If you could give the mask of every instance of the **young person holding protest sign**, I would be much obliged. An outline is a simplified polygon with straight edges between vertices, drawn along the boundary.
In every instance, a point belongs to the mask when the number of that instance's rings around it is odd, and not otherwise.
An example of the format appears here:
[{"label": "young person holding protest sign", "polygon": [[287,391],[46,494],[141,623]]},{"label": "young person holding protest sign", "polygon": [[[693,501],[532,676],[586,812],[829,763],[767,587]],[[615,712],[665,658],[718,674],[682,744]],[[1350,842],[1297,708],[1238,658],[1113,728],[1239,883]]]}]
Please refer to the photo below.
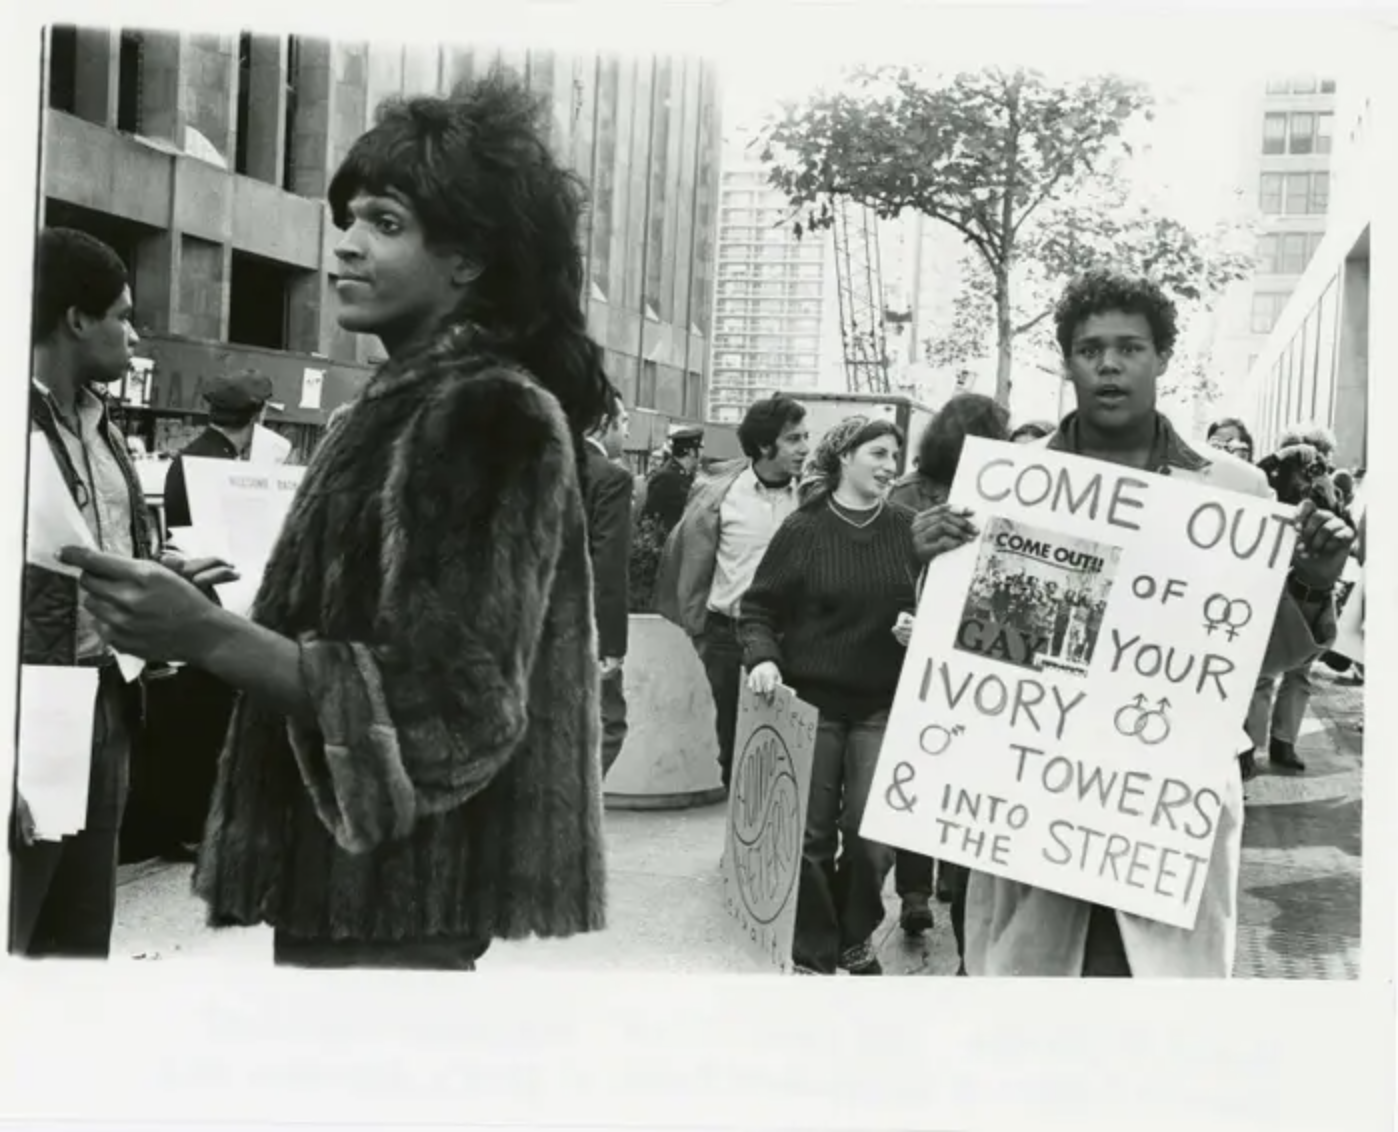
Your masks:
[{"label": "young person holding protest sign", "polygon": [[[1187,930],[984,873],[972,874],[967,905],[967,965],[971,975],[1090,976],[1230,976],[1233,958],[1243,809],[1241,775],[1229,779],[1194,927]],[[1055,310],[1057,337],[1078,404],[1044,445],[1055,450],[1265,498],[1271,495],[1262,472],[1221,451],[1206,457],[1186,444],[1156,407],[1156,385],[1168,362],[1177,334],[1175,307],[1153,282],[1095,270],[1070,283]],[[1342,519],[1307,500],[1296,509],[1297,547],[1282,598],[1275,613],[1262,672],[1278,674],[1318,655],[1334,639],[1335,621],[1331,594],[1355,534]],[[926,562],[977,537],[976,516],[942,505],[921,513],[912,525],[917,553]],[[1218,735],[1222,753],[1235,742],[1234,734]]]},{"label": "young person holding protest sign", "polygon": [[[1008,412],[991,398],[974,392],[955,394],[928,424],[920,441],[917,468],[893,486],[889,502],[919,513],[946,501],[968,435],[994,440],[1009,440]],[[896,852],[895,885],[901,902],[900,927],[911,936],[932,928],[930,900],[933,888],[933,859],[901,848]],[[964,960],[964,911],[968,871],[964,866],[944,861],[936,865],[938,896],[950,901],[952,925],[957,944],[959,960]]]},{"label": "young person holding protest sign", "polygon": [[910,512],[886,503],[903,437],[894,423],[855,416],[843,421],[824,436],[812,465],[819,485],[776,532],[742,601],[739,632],[752,691],[767,696],[782,682],[820,712],[813,759],[792,958],[801,973],[834,974],[841,966],[852,974],[882,975],[871,939],[884,916],[882,887],[894,860],[894,850],[858,835],[909,634],[905,617],[915,606],[915,575]]},{"label": "young person holding protest sign", "polygon": [[346,156],[327,194],[337,226],[339,320],[346,329],[378,336],[390,357],[313,456],[247,621],[215,606],[171,571],[91,552],[67,551],[110,641],[133,654],[183,659],[240,689],[194,882],[216,925],[271,923],[278,964],[472,969],[492,939],[567,935],[603,927],[604,896],[597,658],[580,469],[581,438],[607,413],[609,388],[579,302],[584,276],[577,238],[582,189],[545,146],[541,105],[518,82],[495,73],[446,97],[389,101]]}]

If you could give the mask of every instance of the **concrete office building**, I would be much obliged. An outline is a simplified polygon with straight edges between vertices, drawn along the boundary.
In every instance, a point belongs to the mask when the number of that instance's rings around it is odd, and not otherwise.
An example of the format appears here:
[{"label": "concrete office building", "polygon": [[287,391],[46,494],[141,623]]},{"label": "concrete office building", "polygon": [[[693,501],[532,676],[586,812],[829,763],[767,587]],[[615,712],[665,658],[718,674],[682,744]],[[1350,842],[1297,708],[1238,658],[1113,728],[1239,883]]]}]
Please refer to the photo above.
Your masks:
[{"label": "concrete office building", "polygon": [[[537,51],[505,53],[479,47],[336,42],[298,37],[59,27],[50,32],[43,131],[42,224],[82,228],[112,243],[131,268],[137,320],[155,364],[147,409],[174,418],[199,411],[198,382],[215,368],[256,361],[273,375],[283,424],[317,427],[331,408],[350,397],[378,358],[378,342],[343,332],[336,324],[331,277],[337,235],[322,199],[335,169],[385,96],[441,92],[500,61],[520,74],[553,106],[552,145],[591,188],[592,207],[586,219],[589,323],[628,402],[666,420],[702,420],[712,299],[720,129],[715,69],[704,61],[678,56],[621,58]],[[324,374],[315,397],[306,396],[306,370]],[[161,448],[179,440],[168,429]]]},{"label": "concrete office building", "polygon": [[1367,72],[1360,65],[1335,94],[1333,146],[1328,224],[1322,237],[1308,253],[1308,262],[1273,319],[1248,375],[1242,412],[1254,430],[1259,453],[1270,451],[1286,427],[1316,421],[1333,429],[1337,439],[1336,463],[1354,468],[1367,464],[1368,387],[1371,334],[1386,333],[1382,324],[1371,322],[1370,286],[1374,227],[1393,224],[1384,164],[1393,162],[1398,115],[1384,75],[1391,66],[1390,59],[1373,59]]},{"label": "concrete office building", "polygon": [[798,240],[788,222],[790,206],[784,194],[769,185],[764,167],[749,148],[751,132],[734,128],[724,144],[719,203],[716,305],[708,404],[711,421],[739,422],[749,404],[776,391],[842,387],[839,371],[839,326],[829,232]]}]

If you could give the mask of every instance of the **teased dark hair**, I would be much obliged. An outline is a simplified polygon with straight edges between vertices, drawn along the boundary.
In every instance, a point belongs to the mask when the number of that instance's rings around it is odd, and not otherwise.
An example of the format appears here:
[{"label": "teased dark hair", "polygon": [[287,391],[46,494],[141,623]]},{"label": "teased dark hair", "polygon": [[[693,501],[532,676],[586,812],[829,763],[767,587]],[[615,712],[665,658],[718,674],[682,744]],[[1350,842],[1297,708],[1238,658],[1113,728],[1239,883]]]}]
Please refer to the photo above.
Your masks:
[{"label": "teased dark hair", "polygon": [[1112,311],[1143,315],[1149,324],[1155,349],[1158,353],[1167,354],[1173,351],[1178,335],[1176,306],[1155,282],[1145,277],[1134,277],[1105,269],[1093,269],[1077,277],[1068,284],[1056,305],[1054,315],[1057,339],[1065,359],[1070,357],[1074,332],[1088,317]]},{"label": "teased dark hair", "polygon": [[952,483],[967,435],[996,440],[1008,440],[1008,412],[991,397],[974,393],[960,393],[952,397],[936,414],[926,426],[920,439],[917,472],[932,482],[948,487]]},{"label": "teased dark hair", "polygon": [[751,460],[760,459],[768,448],[775,446],[782,432],[788,427],[803,420],[806,414],[805,406],[785,395],[779,394],[772,397],[756,401],[750,406],[737,430],[738,438],[744,454]]},{"label": "teased dark hair", "polygon": [[96,318],[103,316],[120,297],[129,280],[127,269],[115,251],[105,243],[81,231],[64,228],[52,228],[40,232],[37,241],[34,275],[34,297],[32,315],[32,332],[36,343],[47,339],[60,324],[71,307]]},{"label": "teased dark hair", "polygon": [[586,196],[582,181],[559,163],[545,144],[545,101],[532,95],[518,78],[497,67],[482,79],[458,85],[449,97],[391,98],[379,106],[374,126],[356,141],[333,178],[327,194],[336,225],[348,225],[350,201],[359,193],[400,196],[411,206],[432,246],[457,248],[482,271],[452,317],[478,325],[487,345],[522,365],[559,400],[577,438],[594,429],[612,408],[600,347],[588,336],[582,297],[585,278],[578,230]]}]

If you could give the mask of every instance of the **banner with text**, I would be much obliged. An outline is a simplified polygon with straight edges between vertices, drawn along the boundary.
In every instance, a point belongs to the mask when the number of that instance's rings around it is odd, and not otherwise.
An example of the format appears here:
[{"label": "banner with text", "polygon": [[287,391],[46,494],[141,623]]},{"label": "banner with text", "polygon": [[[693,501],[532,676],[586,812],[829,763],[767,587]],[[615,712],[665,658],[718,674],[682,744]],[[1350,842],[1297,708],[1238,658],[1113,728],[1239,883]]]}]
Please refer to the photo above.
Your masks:
[{"label": "banner with text", "polygon": [[740,695],[723,863],[724,903],[748,947],[764,962],[785,973],[790,969],[806,816],[818,712],[781,685],[769,701],[747,689],[745,673]]},{"label": "banner with text", "polygon": [[1235,741],[1258,675],[1294,547],[1292,509],[1276,502],[1049,450],[968,438],[949,502],[972,511],[979,538],[931,563],[861,832],[864,837],[1186,928],[1193,926],[1219,820],[1226,775],[1237,774]]},{"label": "banner with text", "polygon": [[216,459],[183,457],[191,520],[200,547],[197,553],[222,556],[240,572],[240,580],[218,588],[225,607],[245,615],[249,612],[266,566],[305,472],[304,467],[260,464]]}]

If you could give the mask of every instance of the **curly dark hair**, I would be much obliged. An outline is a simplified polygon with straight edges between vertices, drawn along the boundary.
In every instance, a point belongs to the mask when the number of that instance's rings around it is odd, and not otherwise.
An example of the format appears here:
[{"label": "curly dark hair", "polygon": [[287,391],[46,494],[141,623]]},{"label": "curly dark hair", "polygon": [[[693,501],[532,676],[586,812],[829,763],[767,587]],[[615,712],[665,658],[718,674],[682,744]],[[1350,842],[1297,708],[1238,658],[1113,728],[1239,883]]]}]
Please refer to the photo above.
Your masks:
[{"label": "curly dark hair", "polygon": [[1115,311],[1144,316],[1149,324],[1155,349],[1160,354],[1172,353],[1178,334],[1176,305],[1152,279],[1135,277],[1105,269],[1092,269],[1069,282],[1055,307],[1054,314],[1057,340],[1065,359],[1071,355],[1073,335],[1082,322],[1090,316]]},{"label": "curly dark hair", "polygon": [[459,248],[482,271],[452,318],[475,323],[489,347],[518,362],[558,399],[576,436],[583,436],[603,420],[613,405],[599,347],[588,335],[583,305],[584,261],[577,234],[587,195],[581,179],[557,162],[545,143],[545,105],[512,73],[497,67],[482,79],[457,85],[449,97],[390,98],[378,107],[374,126],[356,141],[332,179],[327,195],[336,226],[348,226],[350,201],[359,193],[399,196],[414,209],[430,246]]},{"label": "curly dark hair", "polygon": [[1008,412],[991,397],[974,393],[960,393],[953,396],[935,415],[925,428],[920,439],[918,455],[918,474],[937,484],[948,486],[952,483],[967,435],[996,440],[1008,440]]},{"label": "curly dark hair", "polygon": [[771,397],[756,401],[750,406],[737,430],[738,438],[744,454],[750,459],[755,460],[762,458],[768,449],[774,447],[786,427],[804,420],[807,408],[795,400],[780,393]]}]

